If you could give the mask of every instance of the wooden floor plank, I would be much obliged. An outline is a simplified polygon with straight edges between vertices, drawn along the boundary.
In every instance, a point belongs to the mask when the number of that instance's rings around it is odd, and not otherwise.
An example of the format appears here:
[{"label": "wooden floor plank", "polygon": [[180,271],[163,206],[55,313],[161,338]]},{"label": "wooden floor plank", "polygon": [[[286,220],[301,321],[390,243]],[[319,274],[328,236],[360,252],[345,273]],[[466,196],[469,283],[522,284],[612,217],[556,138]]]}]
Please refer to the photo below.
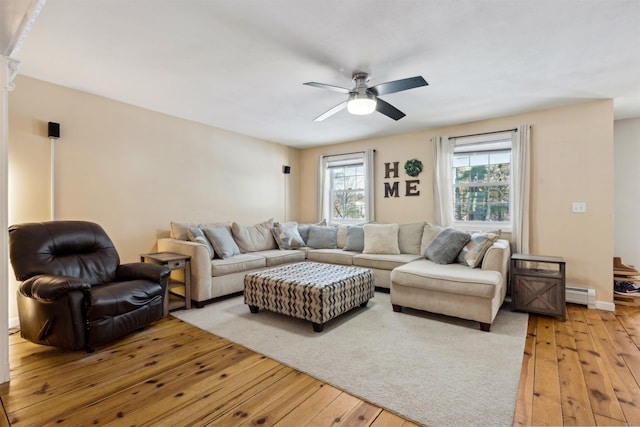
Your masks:
[{"label": "wooden floor plank", "polygon": [[581,426],[590,425],[594,425],[595,421],[590,402],[589,395],[581,367],[580,359],[574,338],[571,322],[571,316],[567,316],[566,322],[555,322],[556,342],[556,347],[558,363],[558,372],[560,383],[561,400],[563,420],[563,425]]},{"label": "wooden floor plank", "polygon": [[360,400],[346,393],[343,393],[332,401],[329,405],[324,408],[314,417],[307,424],[308,427],[325,427],[338,425],[358,404]]},{"label": "wooden floor plank", "polygon": [[554,328],[554,322],[550,318],[544,317],[539,317],[537,322],[535,367],[536,375],[534,381],[533,414],[532,421],[532,425],[563,425],[558,368]]},{"label": "wooden floor plank", "polygon": [[581,310],[574,306],[570,306],[567,311],[569,312],[572,320],[573,328],[576,331],[575,338],[576,345],[581,362],[586,385],[588,389],[591,405],[594,413],[623,422],[625,419],[623,412],[612,385],[610,376],[599,352],[590,330],[590,326],[585,315],[585,311]]},{"label": "wooden floor plank", "polygon": [[[328,405],[342,393],[342,391],[330,385],[326,384],[305,400],[275,423],[274,426],[282,427],[291,426],[303,426],[307,424],[317,411],[324,408]],[[404,422],[404,420],[400,417],[400,421]]]},{"label": "wooden floor plank", "polygon": [[528,322],[521,372],[517,401],[513,425],[516,426],[527,426],[532,425],[535,367],[535,350],[537,323],[537,318],[530,316]]}]

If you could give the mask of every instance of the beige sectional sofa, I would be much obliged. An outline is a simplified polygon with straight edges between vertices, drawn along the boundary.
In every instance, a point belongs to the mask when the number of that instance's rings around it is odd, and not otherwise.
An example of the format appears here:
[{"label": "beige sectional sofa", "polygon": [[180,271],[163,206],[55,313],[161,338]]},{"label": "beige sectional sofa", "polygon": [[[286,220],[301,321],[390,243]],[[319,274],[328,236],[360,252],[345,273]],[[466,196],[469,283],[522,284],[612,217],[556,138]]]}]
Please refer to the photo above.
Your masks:
[{"label": "beige sectional sofa", "polygon": [[[394,310],[399,311],[406,307],[478,321],[483,330],[488,330],[505,298],[510,254],[509,242],[492,233],[490,242],[486,242],[480,260],[474,258],[477,268],[462,263],[461,252],[455,263],[439,264],[426,258],[424,254],[434,244],[442,229],[426,222],[407,224],[365,224],[360,231],[360,238],[351,239],[357,227],[335,226],[335,240],[326,247],[301,246],[290,249],[276,238],[270,240],[266,230],[280,225],[271,220],[252,226],[244,226],[234,223],[218,223],[199,225],[171,222],[170,237],[158,239],[158,250],[191,255],[191,296],[199,308],[213,298],[244,291],[244,277],[247,273],[291,262],[311,261],[369,268],[374,272],[376,288],[389,289]],[[206,230],[209,225],[228,228],[230,234],[239,243],[240,253],[224,258],[211,255],[218,252],[207,247],[207,242],[189,235],[189,227],[197,226]],[[313,224],[304,226],[311,229],[310,233],[330,231],[331,227]],[[323,246],[325,242],[314,239],[302,232],[302,242]]]}]

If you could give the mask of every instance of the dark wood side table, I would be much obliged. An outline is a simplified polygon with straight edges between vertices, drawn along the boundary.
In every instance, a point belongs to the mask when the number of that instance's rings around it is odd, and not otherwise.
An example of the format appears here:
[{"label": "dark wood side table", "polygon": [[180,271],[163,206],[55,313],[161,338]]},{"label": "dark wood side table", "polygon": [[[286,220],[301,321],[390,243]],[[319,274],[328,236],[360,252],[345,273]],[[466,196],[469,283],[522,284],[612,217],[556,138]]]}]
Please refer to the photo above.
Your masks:
[{"label": "dark wood side table", "polygon": [[[555,316],[561,316],[564,322],[566,317],[565,288],[565,262],[563,258],[559,257],[531,255],[513,254],[511,258],[510,273],[512,300],[513,310]],[[537,264],[551,264],[551,269],[530,267],[531,263]]]},{"label": "dark wood side table", "polygon": [[[169,252],[146,253],[140,256],[141,262],[151,262],[162,265],[168,268],[172,271],[177,270],[184,270],[184,281],[182,282],[170,278],[168,284],[164,300],[164,316],[168,315],[170,310],[184,307],[188,309],[191,308],[190,270],[190,256]],[[170,291],[179,287],[184,287],[184,298],[177,294]]]}]

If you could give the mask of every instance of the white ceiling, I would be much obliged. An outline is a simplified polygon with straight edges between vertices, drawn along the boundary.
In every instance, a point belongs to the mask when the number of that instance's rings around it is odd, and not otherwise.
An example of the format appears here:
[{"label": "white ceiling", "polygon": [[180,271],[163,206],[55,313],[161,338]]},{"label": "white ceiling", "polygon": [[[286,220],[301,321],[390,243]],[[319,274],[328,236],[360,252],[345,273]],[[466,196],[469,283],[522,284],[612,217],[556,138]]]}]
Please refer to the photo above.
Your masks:
[{"label": "white ceiling", "polygon": [[[297,147],[305,147],[412,131],[613,97],[616,118],[640,117],[640,1],[632,0],[282,0],[49,0],[14,57],[21,61],[21,74],[236,132]],[[345,110],[319,123],[312,119],[345,99],[344,95],[302,85],[309,80],[350,88],[352,71],[368,71],[371,85],[422,74],[430,86],[380,97],[407,114],[398,123],[377,112],[369,116],[352,116]],[[6,28],[16,28],[22,12],[5,4],[32,5],[37,0],[1,0]]]}]

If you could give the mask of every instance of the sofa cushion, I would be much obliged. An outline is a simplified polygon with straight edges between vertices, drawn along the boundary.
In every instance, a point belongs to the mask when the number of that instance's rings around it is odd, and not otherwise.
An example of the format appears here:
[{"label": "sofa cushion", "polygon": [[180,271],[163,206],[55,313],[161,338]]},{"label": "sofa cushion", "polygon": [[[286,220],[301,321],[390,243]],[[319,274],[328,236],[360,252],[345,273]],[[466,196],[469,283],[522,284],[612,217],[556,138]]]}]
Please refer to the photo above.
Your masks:
[{"label": "sofa cushion", "polygon": [[233,236],[241,252],[245,253],[278,248],[271,232],[274,222],[273,218],[268,220],[251,226],[242,225],[234,222],[231,227]]},{"label": "sofa cushion", "polygon": [[364,248],[364,230],[363,226],[349,226],[347,233],[346,244],[344,248],[345,251],[351,251],[362,252]]},{"label": "sofa cushion", "polygon": [[276,249],[272,250],[259,251],[251,254],[253,255],[262,256],[265,258],[267,267],[275,266],[288,263],[297,262],[301,262],[305,260],[305,254],[303,251],[292,249],[294,250],[285,250]]},{"label": "sofa cushion", "polygon": [[311,225],[309,229],[309,235],[307,241],[307,246],[317,249],[333,249],[337,248],[337,227],[333,226],[325,226]]},{"label": "sofa cushion", "polygon": [[211,244],[217,256],[224,259],[240,254],[240,251],[227,227],[222,226],[218,227],[207,227],[203,228],[204,233]]},{"label": "sofa cushion", "polygon": [[406,254],[358,254],[353,256],[353,264],[360,267],[372,268],[384,270],[390,270],[416,260],[424,259],[422,255]]},{"label": "sofa cushion", "polygon": [[376,254],[400,254],[400,250],[398,244],[398,240],[399,224],[366,224],[363,226],[364,232],[364,246],[363,253]]},{"label": "sofa cushion", "polygon": [[422,234],[420,250],[420,254],[424,255],[428,246],[438,234],[442,231],[442,227],[427,222],[424,226]]},{"label": "sofa cushion", "polygon": [[262,268],[266,267],[266,258],[260,255],[248,254],[238,254],[238,255],[225,259],[215,259],[211,261],[211,267],[212,276],[216,277],[223,276],[234,273],[241,272],[253,269]]},{"label": "sofa cushion", "polygon": [[353,265],[352,258],[353,260],[353,256],[359,254],[359,252],[348,251],[341,249],[310,249],[307,256],[309,261],[345,265]]},{"label": "sofa cushion", "polygon": [[425,256],[429,259],[439,264],[449,264],[456,260],[458,254],[470,239],[470,235],[468,233],[448,227],[448,228],[443,229],[429,245],[425,252]]},{"label": "sofa cushion", "polygon": [[209,241],[206,237],[202,229],[195,226],[190,226],[188,229],[188,239],[193,242],[199,243],[206,247],[211,259],[213,259],[215,255],[214,250]]},{"label": "sofa cushion", "polygon": [[470,240],[462,249],[458,255],[457,260],[459,263],[474,268],[480,265],[485,254],[489,247],[497,240],[499,236],[498,234],[481,232],[472,234]]},{"label": "sofa cushion", "polygon": [[404,286],[455,294],[474,296],[484,298],[493,298],[498,291],[503,280],[501,273],[495,271],[476,269],[472,269],[460,264],[437,264],[432,261],[421,259],[396,268],[391,273],[391,283]]},{"label": "sofa cushion", "polygon": [[298,231],[302,238],[305,243],[306,245],[307,243],[310,227],[312,225],[326,226],[327,224],[326,220],[323,220],[315,224],[298,224]]},{"label": "sofa cushion", "polygon": [[398,240],[399,249],[401,253],[421,255],[425,253],[420,251],[424,226],[427,223],[423,222],[416,222],[418,223],[404,224],[399,225]]},{"label": "sofa cushion", "polygon": [[188,233],[188,228],[196,225],[189,223],[182,222],[178,222],[170,221],[170,238],[181,240],[189,240]]},{"label": "sofa cushion", "polygon": [[273,236],[280,250],[287,250],[305,246],[305,243],[298,231],[298,227],[296,222],[292,222],[283,224],[275,222],[271,231]]},{"label": "sofa cushion", "polygon": [[338,249],[344,249],[346,246],[348,234],[348,227],[349,226],[341,224],[337,226],[336,245]]}]

